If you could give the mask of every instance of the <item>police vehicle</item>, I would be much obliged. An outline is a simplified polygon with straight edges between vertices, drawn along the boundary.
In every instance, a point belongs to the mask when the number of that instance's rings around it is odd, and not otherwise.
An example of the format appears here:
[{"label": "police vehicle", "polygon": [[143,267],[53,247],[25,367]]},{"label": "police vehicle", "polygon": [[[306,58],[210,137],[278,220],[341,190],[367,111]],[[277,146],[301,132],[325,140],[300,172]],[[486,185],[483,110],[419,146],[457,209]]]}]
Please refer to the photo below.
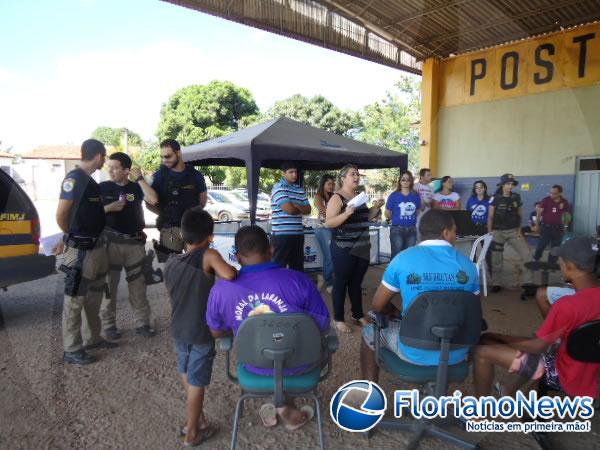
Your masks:
[{"label": "police vehicle", "polygon": [[55,257],[39,254],[40,225],[39,218],[36,208],[27,195],[17,182],[4,171],[0,169],[0,288],[45,277],[55,272]]}]

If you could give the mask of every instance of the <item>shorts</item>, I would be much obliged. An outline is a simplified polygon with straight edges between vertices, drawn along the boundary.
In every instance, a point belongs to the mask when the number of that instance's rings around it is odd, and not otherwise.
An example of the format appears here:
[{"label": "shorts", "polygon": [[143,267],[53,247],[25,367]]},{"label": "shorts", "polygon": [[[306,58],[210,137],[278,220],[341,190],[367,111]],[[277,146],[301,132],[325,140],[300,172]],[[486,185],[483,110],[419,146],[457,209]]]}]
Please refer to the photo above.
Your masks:
[{"label": "shorts", "polygon": [[533,354],[518,352],[509,369],[509,372],[516,373],[522,377],[534,380],[538,380],[545,374],[547,385],[555,389],[562,390],[560,384],[558,372],[556,366],[556,347],[552,347],[549,351],[543,354]]},{"label": "shorts", "polygon": [[[395,354],[400,358],[406,361],[411,362],[402,352],[399,346],[399,340],[401,320],[390,320],[388,326],[380,330],[381,345]],[[362,332],[363,338],[368,347],[374,350],[374,324],[370,324],[362,328]]]},{"label": "shorts", "polygon": [[577,292],[572,288],[566,287],[562,287],[549,286],[547,289],[547,297],[550,304],[552,305],[562,297],[574,295]]},{"label": "shorts", "polygon": [[187,381],[191,386],[198,387],[204,387],[209,385],[211,378],[213,365],[215,354],[215,349],[214,344],[194,345],[179,341],[176,341],[177,363],[177,368],[179,373],[187,376]]}]

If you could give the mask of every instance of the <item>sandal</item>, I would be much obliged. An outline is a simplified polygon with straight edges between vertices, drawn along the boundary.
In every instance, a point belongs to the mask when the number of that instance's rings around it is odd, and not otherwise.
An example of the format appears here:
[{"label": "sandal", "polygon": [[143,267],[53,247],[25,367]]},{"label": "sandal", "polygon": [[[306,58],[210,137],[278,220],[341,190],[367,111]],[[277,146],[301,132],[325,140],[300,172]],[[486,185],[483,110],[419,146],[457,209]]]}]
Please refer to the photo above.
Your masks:
[{"label": "sandal", "polygon": [[188,443],[184,438],[183,447],[196,447],[200,445],[204,442],[212,437],[217,433],[218,429],[214,425],[207,423],[206,427],[200,429],[198,438],[194,441]]},{"label": "sandal", "polygon": [[293,431],[297,430],[302,427],[310,421],[311,421],[314,416],[314,408],[309,405],[305,405],[300,408],[300,411],[305,413],[306,415],[306,420],[298,424],[293,425],[285,423],[285,427],[287,431]]},{"label": "sandal", "polygon": [[265,403],[260,407],[259,411],[259,415],[261,419],[264,426],[268,428],[273,427],[277,425],[277,411],[275,406],[271,403]]},{"label": "sandal", "polygon": [[336,321],[334,322],[336,330],[341,333],[352,333],[352,329],[346,324],[342,321]]}]

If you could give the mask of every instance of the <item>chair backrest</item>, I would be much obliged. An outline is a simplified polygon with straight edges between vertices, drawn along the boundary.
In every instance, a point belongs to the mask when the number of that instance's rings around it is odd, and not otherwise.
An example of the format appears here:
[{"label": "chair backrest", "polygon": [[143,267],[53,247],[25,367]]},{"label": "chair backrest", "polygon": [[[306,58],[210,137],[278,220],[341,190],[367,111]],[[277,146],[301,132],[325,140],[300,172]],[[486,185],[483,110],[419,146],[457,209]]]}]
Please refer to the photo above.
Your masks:
[{"label": "chair backrest", "polygon": [[600,363],[600,319],[582,324],[572,332],[568,338],[567,345],[568,354],[575,360],[588,363]]},{"label": "chair backrest", "polygon": [[320,360],[322,347],[320,330],[312,317],[303,313],[283,313],[275,314],[271,313],[249,317],[242,323],[234,340],[238,362],[251,365],[260,368],[274,368],[273,354],[283,355],[283,368],[299,367],[305,365],[316,365]]},{"label": "chair backrest", "polygon": [[451,339],[451,348],[469,347],[478,343],[482,328],[482,318],[481,301],[479,296],[470,292],[452,290],[454,291],[431,291],[420,294],[403,314],[402,324],[400,328],[400,338],[401,342],[412,347],[430,350],[440,350],[440,340],[439,333],[434,333],[434,328],[439,327],[452,330],[452,334],[447,336]]},{"label": "chair backrest", "polygon": [[[472,261],[479,267],[481,263],[485,258],[486,255],[490,248],[493,237],[492,233],[488,233],[481,236],[475,240],[472,246],[470,256],[470,260]],[[481,251],[477,257],[477,250],[481,244]]]}]

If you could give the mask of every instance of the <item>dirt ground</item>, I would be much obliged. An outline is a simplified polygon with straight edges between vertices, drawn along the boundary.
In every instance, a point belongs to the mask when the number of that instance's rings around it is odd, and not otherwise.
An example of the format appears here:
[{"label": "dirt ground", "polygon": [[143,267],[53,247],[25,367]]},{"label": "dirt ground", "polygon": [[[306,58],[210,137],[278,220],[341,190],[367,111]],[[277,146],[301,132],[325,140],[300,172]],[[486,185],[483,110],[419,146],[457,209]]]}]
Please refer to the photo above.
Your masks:
[{"label": "dirt ground", "polygon": [[[135,335],[132,313],[126,298],[126,287],[121,283],[118,311],[119,327],[125,332],[119,348],[94,352],[101,359],[98,363],[85,367],[63,366],[61,334],[62,278],[57,276],[15,287],[0,295],[0,306],[5,322],[0,327],[0,449],[174,449],[183,447],[175,432],[184,420],[184,395],[176,372],[173,342],[169,332],[169,307],[162,284],[148,288],[157,336],[149,340]],[[360,377],[359,364],[360,333],[356,327],[351,335],[340,336],[340,350],[335,354],[333,374],[320,388],[326,445],[330,449],[368,448],[372,449],[403,448],[408,441],[408,433],[378,430],[370,440],[339,429],[329,417],[329,402],[333,394],[343,383]],[[242,422],[239,437],[239,449],[305,449],[318,447],[315,421],[292,434],[280,426],[268,431],[263,428],[255,411],[260,403],[251,401]],[[541,322],[533,301],[520,301],[518,290],[506,290],[483,299],[485,315],[491,330],[530,336]],[[206,400],[206,414],[219,426],[220,432],[202,447],[213,449],[229,448],[233,412],[240,390],[226,379],[223,354],[218,354]],[[483,449],[536,449],[537,445],[530,435],[511,433],[489,433],[470,436],[479,440]],[[600,417],[595,416],[591,433],[550,435],[550,441],[555,449],[585,449],[600,448]],[[365,306],[369,303],[383,273],[383,267],[372,267],[367,274]],[[412,387],[406,384],[394,384],[393,379],[384,374],[379,383],[389,395],[395,388]],[[433,439],[426,439],[419,448],[439,450],[452,447]],[[472,394],[471,378],[459,389]],[[322,291],[329,305],[332,299]]]}]

